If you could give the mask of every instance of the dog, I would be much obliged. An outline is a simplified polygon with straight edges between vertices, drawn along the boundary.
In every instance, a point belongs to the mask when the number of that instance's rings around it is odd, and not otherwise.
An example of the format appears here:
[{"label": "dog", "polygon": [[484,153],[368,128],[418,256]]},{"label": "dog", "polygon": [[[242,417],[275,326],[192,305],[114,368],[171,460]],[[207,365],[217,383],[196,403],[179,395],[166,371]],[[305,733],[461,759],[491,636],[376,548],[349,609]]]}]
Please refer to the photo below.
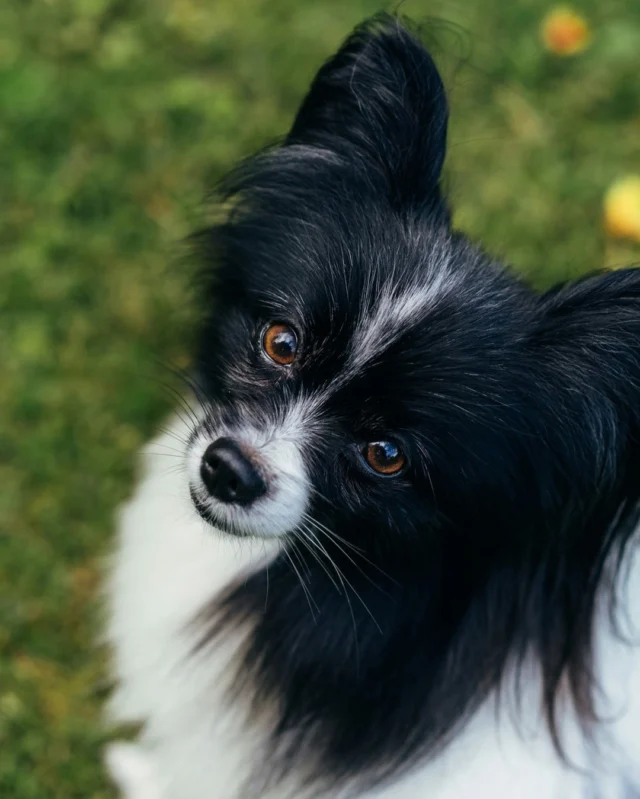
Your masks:
[{"label": "dog", "polygon": [[120,516],[118,544],[108,587],[108,639],[113,647],[117,688],[110,706],[111,719],[143,723],[138,742],[113,744],[106,754],[109,770],[127,799],[300,799],[310,797],[373,799],[629,799],[640,794],[640,561],[637,554],[640,488],[640,273],[631,269],[593,275],[541,294],[453,229],[441,182],[447,135],[448,101],[435,63],[410,25],[384,14],[362,24],[319,70],[284,142],[241,164],[221,186],[226,218],[198,238],[207,276],[202,293],[204,313],[189,405],[144,452],[142,481]]}]

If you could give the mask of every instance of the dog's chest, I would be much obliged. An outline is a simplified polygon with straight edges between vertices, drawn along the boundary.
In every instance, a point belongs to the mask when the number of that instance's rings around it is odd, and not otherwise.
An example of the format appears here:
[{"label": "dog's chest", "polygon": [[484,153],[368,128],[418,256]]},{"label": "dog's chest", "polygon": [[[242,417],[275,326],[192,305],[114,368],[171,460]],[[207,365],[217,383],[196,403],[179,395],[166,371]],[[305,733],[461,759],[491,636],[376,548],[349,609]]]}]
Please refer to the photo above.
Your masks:
[{"label": "dog's chest", "polygon": [[132,500],[124,507],[119,522],[119,540],[109,586],[109,613],[108,638],[113,647],[118,688],[110,706],[114,719],[124,722],[144,722],[143,741],[153,750],[167,795],[195,799],[229,799],[251,772],[249,765],[261,747],[260,724],[248,729],[244,723],[247,708],[227,701],[226,694],[237,674],[235,656],[248,631],[231,630],[201,652],[196,649],[203,630],[196,617],[230,585],[270,559],[272,552],[266,545],[243,543],[215,535],[191,508],[186,482],[172,470],[173,458],[163,456],[173,445],[173,440],[163,436],[147,447],[145,474]]}]

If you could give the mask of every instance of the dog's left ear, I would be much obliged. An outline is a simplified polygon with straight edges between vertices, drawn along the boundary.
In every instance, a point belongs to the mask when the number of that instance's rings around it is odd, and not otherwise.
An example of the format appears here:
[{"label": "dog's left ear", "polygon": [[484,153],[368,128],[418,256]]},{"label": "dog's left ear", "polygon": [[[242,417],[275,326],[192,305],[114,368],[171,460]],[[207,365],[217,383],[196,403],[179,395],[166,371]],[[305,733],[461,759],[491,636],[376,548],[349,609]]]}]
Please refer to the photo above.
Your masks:
[{"label": "dog's left ear", "polygon": [[549,377],[549,405],[555,409],[554,426],[561,432],[565,458],[575,460],[574,467],[567,470],[573,473],[575,482],[583,485],[585,491],[596,491],[599,485],[606,492],[611,490],[634,493],[634,502],[640,497],[640,269],[625,269],[589,277],[553,290],[542,297],[542,317],[532,342],[536,350],[536,360],[544,370],[545,378],[538,383],[543,386]]},{"label": "dog's left ear", "polygon": [[420,41],[394,17],[385,14],[376,17],[355,30],[337,53],[320,69],[299,111],[287,140],[290,145],[305,145],[341,156],[351,167],[357,169],[367,182],[384,191],[393,207],[400,209],[419,209],[439,199],[438,184],[445,156],[448,112],[444,87],[434,61]]}]

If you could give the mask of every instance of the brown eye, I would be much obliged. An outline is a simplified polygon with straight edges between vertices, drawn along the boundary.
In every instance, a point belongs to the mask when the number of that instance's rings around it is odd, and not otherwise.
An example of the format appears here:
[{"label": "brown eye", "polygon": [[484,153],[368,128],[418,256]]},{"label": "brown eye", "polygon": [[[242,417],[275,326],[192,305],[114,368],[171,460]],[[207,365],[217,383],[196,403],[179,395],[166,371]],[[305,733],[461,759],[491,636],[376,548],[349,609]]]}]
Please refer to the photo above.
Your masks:
[{"label": "brown eye", "polygon": [[375,472],[385,475],[394,475],[399,473],[403,469],[406,464],[406,458],[402,451],[395,443],[388,441],[378,441],[367,444],[362,452],[367,463]]},{"label": "brown eye", "polygon": [[295,360],[297,352],[297,337],[295,331],[286,324],[276,323],[271,325],[264,331],[262,344],[265,352],[276,363],[282,365],[290,365]]}]

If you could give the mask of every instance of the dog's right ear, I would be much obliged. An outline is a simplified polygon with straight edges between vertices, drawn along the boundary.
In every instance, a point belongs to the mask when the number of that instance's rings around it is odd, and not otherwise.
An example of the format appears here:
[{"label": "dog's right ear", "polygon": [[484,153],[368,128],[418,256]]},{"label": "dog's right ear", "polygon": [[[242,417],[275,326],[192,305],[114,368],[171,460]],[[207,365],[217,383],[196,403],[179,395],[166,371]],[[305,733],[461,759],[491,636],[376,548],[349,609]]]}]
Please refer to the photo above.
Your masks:
[{"label": "dog's right ear", "polygon": [[433,59],[419,40],[393,16],[382,14],[356,28],[337,53],[320,69],[299,111],[288,137],[287,144],[308,146],[339,156],[377,188],[381,186],[393,207],[400,209],[417,209],[432,205],[439,197],[438,185],[445,156],[448,110],[444,87]]}]

